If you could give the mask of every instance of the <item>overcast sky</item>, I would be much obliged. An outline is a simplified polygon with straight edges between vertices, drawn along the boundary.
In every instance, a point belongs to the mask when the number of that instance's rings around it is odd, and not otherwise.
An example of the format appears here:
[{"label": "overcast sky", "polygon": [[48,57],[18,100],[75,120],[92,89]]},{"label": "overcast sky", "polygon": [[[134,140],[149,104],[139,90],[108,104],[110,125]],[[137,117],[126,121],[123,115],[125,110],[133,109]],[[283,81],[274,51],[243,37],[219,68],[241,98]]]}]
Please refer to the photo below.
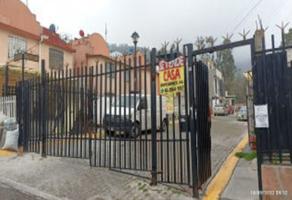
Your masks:
[{"label": "overcast sky", "polygon": [[[257,15],[260,15],[263,21],[264,27],[268,27],[268,34],[275,33],[278,40],[279,30],[274,26],[282,21],[287,22],[292,22],[292,0],[28,0],[29,7],[37,16],[38,21],[44,26],[48,27],[52,23],[56,25],[59,33],[66,33],[76,38],[80,29],[84,30],[85,34],[89,34],[95,32],[100,32],[104,37],[105,29],[105,24],[107,24],[108,34],[107,41],[110,43],[131,43],[130,35],[133,31],[137,31],[140,36],[139,44],[142,46],[155,47],[160,48],[163,41],[172,41],[178,37],[182,38],[184,43],[193,43],[197,36],[204,36],[211,35],[218,38],[218,43],[222,42],[222,35],[229,33],[234,33],[232,41],[241,39],[238,33],[244,29],[254,31]],[[235,51],[236,63],[242,67],[246,67],[249,56],[246,50],[239,49]],[[250,10],[257,5],[256,9]]]}]

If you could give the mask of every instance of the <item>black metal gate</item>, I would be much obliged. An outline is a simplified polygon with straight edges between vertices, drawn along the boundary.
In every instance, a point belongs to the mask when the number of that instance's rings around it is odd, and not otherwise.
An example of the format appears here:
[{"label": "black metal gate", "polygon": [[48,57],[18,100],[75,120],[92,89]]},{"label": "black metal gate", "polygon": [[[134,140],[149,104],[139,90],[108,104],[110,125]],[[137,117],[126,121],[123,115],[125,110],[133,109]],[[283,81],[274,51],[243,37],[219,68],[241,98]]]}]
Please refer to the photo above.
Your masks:
[{"label": "black metal gate", "polygon": [[[17,85],[17,111],[18,121],[21,126],[21,142],[27,151],[42,153],[44,155],[89,159],[91,166],[103,167],[151,178],[153,184],[164,182],[192,186],[194,196],[198,196],[198,188],[211,176],[211,166],[210,157],[211,141],[208,123],[208,67],[201,62],[196,62],[193,53],[193,45],[184,45],[182,55],[179,51],[167,53],[157,53],[154,48],[151,53],[151,63],[146,63],[147,57],[136,56],[132,59],[125,57],[121,59],[106,59],[92,67],[85,67],[54,71],[45,74],[43,61],[41,78],[31,79]],[[156,68],[160,60],[170,61],[183,55],[184,63],[184,87],[182,92],[173,95],[173,113],[166,112],[166,97],[159,94],[159,82]]]},{"label": "black metal gate", "polygon": [[289,60],[287,55],[289,51],[291,51],[292,46],[286,46],[285,43],[284,30],[282,33],[282,41],[280,47],[276,47],[273,34],[271,38],[272,49],[265,49],[265,41],[262,42],[262,50],[256,52],[255,60],[255,64],[253,68],[253,76],[254,102],[255,106],[267,105],[268,115],[268,126],[264,127],[257,127],[257,123],[255,123],[256,142],[258,165],[258,176],[260,195],[261,200],[263,196],[262,173],[262,164],[275,165],[292,165],[292,148],[291,125],[292,120],[291,116],[292,108],[292,76],[291,59]]}]

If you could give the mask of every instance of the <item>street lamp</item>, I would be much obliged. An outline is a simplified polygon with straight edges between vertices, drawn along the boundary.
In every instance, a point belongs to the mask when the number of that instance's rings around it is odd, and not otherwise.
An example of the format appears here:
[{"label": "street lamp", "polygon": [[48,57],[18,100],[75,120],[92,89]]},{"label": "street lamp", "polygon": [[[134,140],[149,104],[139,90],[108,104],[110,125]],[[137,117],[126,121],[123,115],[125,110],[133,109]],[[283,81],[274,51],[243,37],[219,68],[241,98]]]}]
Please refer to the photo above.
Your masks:
[{"label": "street lamp", "polygon": [[140,36],[139,35],[136,31],[134,31],[131,36],[132,39],[134,44],[134,60],[133,58],[134,62],[134,85],[135,89],[134,89],[136,93],[137,79],[136,69],[137,65],[137,46],[138,40]]},{"label": "street lamp", "polygon": [[132,33],[131,37],[132,37],[135,48],[138,42],[139,37],[140,37],[138,33],[135,31],[136,32]]},{"label": "street lamp", "polygon": [[134,45],[134,68],[136,65],[136,60],[137,46],[138,41],[139,37],[139,34],[135,31],[136,32],[132,33],[131,37],[132,37]]}]

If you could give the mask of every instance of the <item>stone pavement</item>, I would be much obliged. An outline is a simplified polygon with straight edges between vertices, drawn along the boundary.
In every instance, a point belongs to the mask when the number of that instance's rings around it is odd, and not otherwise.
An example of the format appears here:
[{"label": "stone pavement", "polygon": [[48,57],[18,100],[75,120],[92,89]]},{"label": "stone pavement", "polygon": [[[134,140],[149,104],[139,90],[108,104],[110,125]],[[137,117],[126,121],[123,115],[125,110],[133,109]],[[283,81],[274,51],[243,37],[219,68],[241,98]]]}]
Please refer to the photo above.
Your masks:
[{"label": "stone pavement", "polygon": [[227,186],[222,194],[220,199],[225,200],[257,200],[260,198],[257,196],[252,195],[252,191],[257,191],[258,189],[257,168],[257,160],[255,159],[251,161],[247,161],[243,159],[240,159]]},{"label": "stone pavement", "polygon": [[37,154],[29,153],[21,157],[0,157],[0,183],[18,190],[23,193],[26,193],[35,196],[40,196],[40,199],[58,199],[87,200],[120,199],[131,199],[135,200],[142,199],[179,199],[183,200],[192,199],[190,195],[181,188],[160,184],[154,187],[149,186],[149,180],[145,180],[134,176],[123,174],[106,169],[98,168],[90,168],[87,160],[62,158],[48,157],[44,159]]}]

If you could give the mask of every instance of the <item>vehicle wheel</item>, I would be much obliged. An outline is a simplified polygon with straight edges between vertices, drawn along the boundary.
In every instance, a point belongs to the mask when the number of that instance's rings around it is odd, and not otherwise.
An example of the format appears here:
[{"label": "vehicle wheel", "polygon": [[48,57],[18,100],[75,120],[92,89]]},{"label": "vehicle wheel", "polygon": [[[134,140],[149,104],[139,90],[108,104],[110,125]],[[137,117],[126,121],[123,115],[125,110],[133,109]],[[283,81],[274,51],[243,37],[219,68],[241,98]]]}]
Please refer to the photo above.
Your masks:
[{"label": "vehicle wheel", "polygon": [[110,137],[114,136],[114,131],[105,130],[105,132],[106,136],[110,136]]},{"label": "vehicle wheel", "polygon": [[139,136],[140,132],[140,124],[136,122],[136,123],[133,124],[130,132],[129,135],[131,138],[135,138]]}]

